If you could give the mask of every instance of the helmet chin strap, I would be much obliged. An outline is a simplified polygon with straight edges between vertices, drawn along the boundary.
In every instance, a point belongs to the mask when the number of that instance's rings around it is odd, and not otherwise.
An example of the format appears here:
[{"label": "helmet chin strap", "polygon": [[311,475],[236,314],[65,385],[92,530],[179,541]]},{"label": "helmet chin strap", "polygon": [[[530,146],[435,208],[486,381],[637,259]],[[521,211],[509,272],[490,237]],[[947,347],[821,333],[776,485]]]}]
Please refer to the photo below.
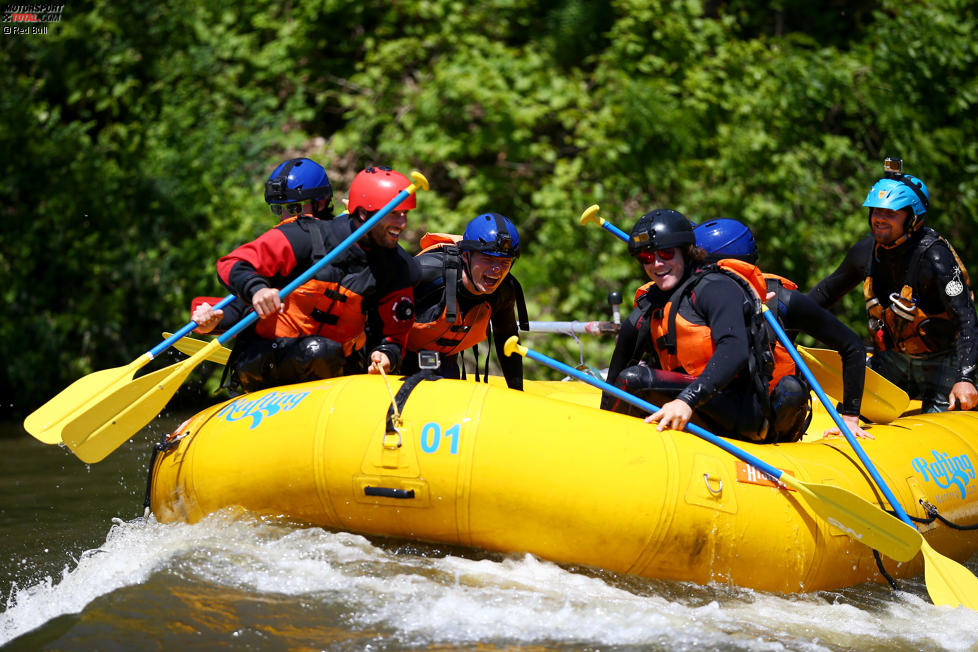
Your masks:
[{"label": "helmet chin strap", "polygon": [[476,287],[471,268],[471,258],[468,251],[461,251],[460,257],[462,261],[463,281],[462,285],[465,287],[465,279],[467,278],[472,287],[476,289]]}]

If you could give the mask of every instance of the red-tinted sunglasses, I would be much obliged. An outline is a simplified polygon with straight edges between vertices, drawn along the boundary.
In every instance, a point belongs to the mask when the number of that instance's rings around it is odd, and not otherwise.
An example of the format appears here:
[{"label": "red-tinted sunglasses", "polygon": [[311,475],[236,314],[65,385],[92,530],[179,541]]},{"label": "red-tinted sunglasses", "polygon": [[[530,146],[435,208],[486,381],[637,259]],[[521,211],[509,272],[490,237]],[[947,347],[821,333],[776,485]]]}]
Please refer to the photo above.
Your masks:
[{"label": "red-tinted sunglasses", "polygon": [[668,261],[673,259],[676,254],[676,247],[669,247],[653,251],[648,249],[640,251],[635,255],[643,264],[650,264],[654,262],[656,256],[663,261]]}]

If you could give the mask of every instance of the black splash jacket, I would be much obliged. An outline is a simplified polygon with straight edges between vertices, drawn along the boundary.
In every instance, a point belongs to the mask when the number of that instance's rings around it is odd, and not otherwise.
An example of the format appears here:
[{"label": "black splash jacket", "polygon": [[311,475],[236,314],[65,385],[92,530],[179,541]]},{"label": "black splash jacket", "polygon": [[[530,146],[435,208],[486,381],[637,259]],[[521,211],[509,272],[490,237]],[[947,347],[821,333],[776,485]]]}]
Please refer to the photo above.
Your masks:
[{"label": "black splash jacket", "polygon": [[[916,270],[909,276],[918,304],[923,311],[929,314],[947,313],[954,328],[944,343],[944,350],[957,352],[958,378],[975,384],[975,370],[978,363],[978,322],[973,301],[967,289],[951,297],[945,290],[952,281],[962,281],[961,271],[953,254],[941,241],[929,247],[920,258]],[[884,307],[890,306],[890,293],[899,293],[908,278],[908,270],[913,252],[927,233],[933,231],[925,227],[915,232],[905,243],[891,249],[876,247],[874,238],[869,236],[857,242],[847,253],[839,267],[810,291],[809,296],[821,306],[830,308],[844,295],[872,275],[875,295]]]}]

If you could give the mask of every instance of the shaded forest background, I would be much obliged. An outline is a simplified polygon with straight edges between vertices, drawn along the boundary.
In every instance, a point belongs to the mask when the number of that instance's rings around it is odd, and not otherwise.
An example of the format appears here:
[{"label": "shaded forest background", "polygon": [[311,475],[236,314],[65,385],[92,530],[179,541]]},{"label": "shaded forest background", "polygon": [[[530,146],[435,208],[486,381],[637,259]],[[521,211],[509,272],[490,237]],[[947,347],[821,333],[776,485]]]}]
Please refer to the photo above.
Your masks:
[{"label": "shaded forest background", "polygon": [[[886,155],[899,156],[932,190],[930,225],[948,235],[976,276],[978,201],[978,57],[976,3],[967,1],[631,0],[495,0],[473,3],[450,0],[292,0],[286,3],[100,1],[71,3],[45,36],[3,36],[0,47],[0,274],[5,315],[0,322],[0,416],[22,416],[85,373],[130,362],[187,320],[192,296],[227,294],[215,281],[215,258],[275,224],[262,199],[264,178],[284,157],[308,156],[324,164],[340,198],[357,171],[372,163],[422,171],[433,184],[412,214],[403,246],[414,254],[424,230],[457,231],[472,216],[490,210],[510,216],[520,227],[525,254],[515,269],[530,301],[531,319],[607,319],[607,292],[618,289],[629,299],[643,273],[604,230],[579,226],[579,214],[592,203],[624,230],[652,207],[674,207],[696,221],[718,216],[738,217],[751,225],[761,246],[763,267],[811,288],[868,229],[862,202]],[[562,360],[606,366],[613,343],[542,335],[527,335],[533,346]],[[865,331],[861,297],[854,291],[838,310],[854,329]]]}]

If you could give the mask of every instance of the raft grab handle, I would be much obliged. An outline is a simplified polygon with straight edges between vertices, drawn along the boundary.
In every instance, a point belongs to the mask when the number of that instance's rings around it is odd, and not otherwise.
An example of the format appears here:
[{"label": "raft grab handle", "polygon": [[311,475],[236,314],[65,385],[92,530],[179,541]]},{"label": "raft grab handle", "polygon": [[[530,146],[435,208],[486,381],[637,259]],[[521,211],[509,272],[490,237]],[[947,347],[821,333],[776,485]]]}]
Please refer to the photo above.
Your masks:
[{"label": "raft grab handle", "polygon": [[415,493],[414,489],[402,489],[386,487],[366,486],[363,493],[368,496],[378,496],[399,499],[411,499],[415,498]]}]

